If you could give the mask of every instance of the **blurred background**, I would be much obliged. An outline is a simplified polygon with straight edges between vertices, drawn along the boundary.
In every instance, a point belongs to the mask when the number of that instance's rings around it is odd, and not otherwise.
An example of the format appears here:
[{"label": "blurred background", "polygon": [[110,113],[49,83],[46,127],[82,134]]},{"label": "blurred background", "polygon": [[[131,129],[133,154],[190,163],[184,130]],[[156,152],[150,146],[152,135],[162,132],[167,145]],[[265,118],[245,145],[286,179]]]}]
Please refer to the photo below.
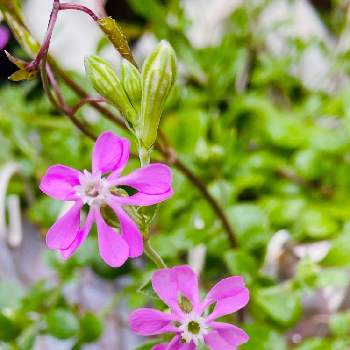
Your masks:
[{"label": "blurred background", "polygon": [[[252,338],[241,350],[350,350],[350,84],[350,0],[133,0],[71,1],[84,4],[100,14],[106,13],[119,21],[128,38],[139,65],[160,40],[165,38],[173,45],[178,57],[179,72],[177,82],[161,122],[165,139],[196,177],[197,187],[188,175],[174,167],[174,197],[160,206],[152,230],[153,245],[169,265],[190,263],[201,276],[201,287],[205,291],[221,278],[230,275],[243,275],[251,291],[251,303],[237,318],[230,316],[227,320],[243,327]],[[46,250],[43,239],[47,230],[65,208],[58,202],[44,196],[38,189],[40,178],[49,165],[60,163],[79,169],[89,169],[92,143],[51,106],[42,89],[40,79],[20,83],[8,82],[7,77],[16,70],[1,50],[0,58],[0,349],[45,350],[85,349],[148,350],[155,344],[130,333],[127,323],[128,312],[137,307],[158,304],[147,285],[139,291],[155,268],[145,257],[130,261],[121,269],[110,269],[99,258],[94,233],[74,257],[64,263],[54,252]],[[84,74],[84,57],[95,52],[111,61],[119,69],[120,57],[92,21],[84,13],[59,13],[50,51],[56,60],[70,76],[94,94]],[[33,37],[40,41],[44,36],[52,4],[52,0],[24,0],[20,3],[25,21]],[[85,106],[78,114],[96,133],[107,129],[128,136],[91,107]],[[198,187],[198,181],[205,186],[226,216],[238,242],[237,246],[230,245],[219,217]],[[0,15],[0,46],[18,57],[29,59],[9,31]],[[60,81],[65,99],[72,105],[79,100],[69,87]],[[134,160],[127,171],[139,165]]]}]

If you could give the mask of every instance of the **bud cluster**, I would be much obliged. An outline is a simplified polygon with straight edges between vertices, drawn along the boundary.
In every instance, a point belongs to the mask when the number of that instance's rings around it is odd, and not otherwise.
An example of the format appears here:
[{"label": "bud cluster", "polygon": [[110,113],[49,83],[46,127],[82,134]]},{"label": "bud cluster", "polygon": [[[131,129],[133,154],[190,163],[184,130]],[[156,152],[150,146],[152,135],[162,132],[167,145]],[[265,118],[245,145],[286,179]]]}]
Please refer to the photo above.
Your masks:
[{"label": "bud cluster", "polygon": [[157,137],[157,131],[165,103],[174,83],[176,75],[176,63],[174,51],[168,42],[163,40],[158,45],[145,61],[140,74],[136,66],[126,59],[123,59],[120,76],[115,71],[110,63],[98,56],[93,55],[86,59],[85,64],[86,68],[86,72],[96,91],[116,107],[126,120],[129,126],[135,134],[142,148],[146,150],[150,150],[155,142]]}]

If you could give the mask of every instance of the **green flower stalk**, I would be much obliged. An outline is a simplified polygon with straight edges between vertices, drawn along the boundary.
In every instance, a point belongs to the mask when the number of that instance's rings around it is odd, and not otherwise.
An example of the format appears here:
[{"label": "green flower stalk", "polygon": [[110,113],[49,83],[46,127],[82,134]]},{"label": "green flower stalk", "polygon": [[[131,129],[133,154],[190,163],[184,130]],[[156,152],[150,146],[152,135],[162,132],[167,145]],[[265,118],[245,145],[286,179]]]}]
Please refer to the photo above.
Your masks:
[{"label": "green flower stalk", "polygon": [[95,90],[101,95],[117,107],[121,114],[125,117],[127,121],[133,125],[136,123],[137,115],[136,111],[132,105],[125,91],[122,83],[110,63],[97,55],[92,55],[85,60],[85,65],[86,73],[90,80]]},{"label": "green flower stalk", "polygon": [[121,70],[121,79],[123,87],[128,96],[131,103],[138,114],[140,113],[141,100],[142,96],[142,86],[141,75],[137,68],[131,63],[127,59],[123,59]]},{"label": "green flower stalk", "polygon": [[163,40],[158,45],[145,62],[142,69],[142,97],[141,106],[140,127],[137,134],[143,148],[149,150],[156,140],[160,120],[167,97],[168,97],[174,83],[176,76],[176,63],[175,52],[169,43]]}]

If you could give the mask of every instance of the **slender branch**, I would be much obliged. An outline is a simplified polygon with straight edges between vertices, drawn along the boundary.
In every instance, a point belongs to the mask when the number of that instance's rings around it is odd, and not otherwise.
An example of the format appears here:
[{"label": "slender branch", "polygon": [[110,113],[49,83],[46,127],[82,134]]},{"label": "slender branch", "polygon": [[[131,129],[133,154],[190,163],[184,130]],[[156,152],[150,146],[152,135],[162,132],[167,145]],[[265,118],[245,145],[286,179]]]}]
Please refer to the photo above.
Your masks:
[{"label": "slender branch", "polygon": [[147,256],[154,262],[157,267],[162,268],[167,268],[167,266],[161,257],[154,249],[151,245],[150,241],[148,238],[144,243],[144,251]]},{"label": "slender branch", "polygon": [[92,97],[88,96],[88,97],[83,98],[73,107],[72,108],[72,113],[75,114],[80,108],[86,104],[88,104],[94,102],[98,103],[105,102],[107,101],[104,98],[100,97]]},{"label": "slender branch", "polygon": [[[69,75],[65,72],[52,60],[49,61],[56,75],[60,77],[69,88],[76,93],[76,95],[84,99],[90,96],[79,84],[69,77]],[[111,121],[116,124],[123,129],[126,130],[127,128],[123,119],[117,115],[107,108],[100,106],[98,102],[94,101],[90,101],[90,104],[98,111]]]},{"label": "slender branch", "polygon": [[47,55],[44,55],[42,59],[41,66],[41,73],[43,88],[48,97],[51,102],[55,107],[69,118],[80,131],[92,140],[96,140],[97,137],[76,117],[69,106],[65,105],[64,100],[61,100],[62,96],[59,90],[57,92],[59,103],[54,97],[50,89],[50,83],[57,89],[58,89],[58,85],[54,77],[51,73],[47,68]]},{"label": "slender branch", "polygon": [[37,70],[44,56],[47,56],[47,52],[49,48],[52,35],[57,19],[60,6],[59,0],[54,0],[52,12],[51,11],[48,27],[45,36],[44,40],[36,57],[26,68],[29,70]]},{"label": "slender branch", "polygon": [[61,3],[59,6],[59,10],[75,10],[83,12],[89,15],[94,21],[98,21],[99,19],[99,17],[90,9],[82,5],[70,3]]}]

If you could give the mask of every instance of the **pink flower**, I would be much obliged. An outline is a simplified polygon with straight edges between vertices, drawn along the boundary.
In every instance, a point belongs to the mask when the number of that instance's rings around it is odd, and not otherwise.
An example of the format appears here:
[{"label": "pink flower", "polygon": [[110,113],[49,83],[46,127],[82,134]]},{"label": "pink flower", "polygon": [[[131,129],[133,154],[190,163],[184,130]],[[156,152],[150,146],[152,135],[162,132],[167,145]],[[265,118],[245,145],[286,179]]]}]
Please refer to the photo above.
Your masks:
[{"label": "pink flower", "polygon": [[[153,347],[152,350],[195,350],[200,342],[204,342],[211,350],[231,350],[248,341],[249,337],[243,330],[230,324],[214,321],[222,316],[233,313],[242,308],[249,302],[249,292],[240,276],[229,277],[222,280],[211,289],[204,300],[200,302],[197,276],[189,266],[179,266],[169,269],[159,270],[153,274],[152,281],[153,288],[162,301],[170,308],[170,312],[166,313],[150,308],[138,309],[131,314],[129,321],[132,330],[136,333],[143,336],[159,335],[165,333],[175,333],[175,337],[168,343],[159,344]],[[211,304],[215,304],[212,312],[208,314],[206,311]]]},{"label": "pink flower", "polygon": [[0,25],[0,50],[1,50],[5,48],[10,37],[10,33],[8,29],[4,26]]},{"label": "pink flower", "polygon": [[[102,258],[111,267],[119,267],[130,257],[139,257],[143,252],[143,240],[137,226],[130,218],[123,209],[124,205],[146,206],[155,204],[163,201],[172,195],[171,180],[171,170],[165,165],[155,163],[136,170],[125,176],[119,176],[128,162],[130,145],[128,140],[117,136],[110,132],[104,132],[99,137],[94,146],[92,160],[92,173],[86,170],[82,172],[63,165],[54,165],[49,168],[41,181],[40,188],[42,192],[58,200],[75,202],[71,209],[57,221],[49,230],[46,237],[47,246],[51,249],[58,250],[65,259],[72,255],[85,240],[93,224],[97,224],[99,251]],[[119,219],[120,227],[120,234],[114,229],[107,225],[101,214],[101,206],[109,206]],[[136,193],[130,196],[119,196],[115,190],[122,185],[136,189]],[[85,203],[90,207],[84,225],[80,224],[80,213]]]}]

